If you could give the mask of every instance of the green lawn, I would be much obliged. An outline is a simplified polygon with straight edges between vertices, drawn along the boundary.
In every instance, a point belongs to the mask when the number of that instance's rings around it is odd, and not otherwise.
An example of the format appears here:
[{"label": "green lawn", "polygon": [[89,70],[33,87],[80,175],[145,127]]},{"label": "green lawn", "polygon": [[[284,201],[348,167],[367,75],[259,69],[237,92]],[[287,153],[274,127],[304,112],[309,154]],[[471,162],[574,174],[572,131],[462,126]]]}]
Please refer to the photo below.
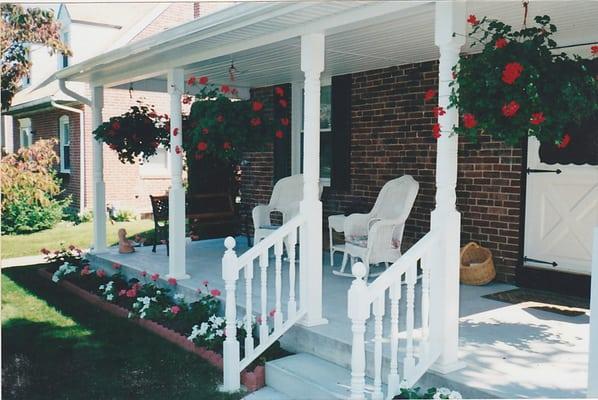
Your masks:
[{"label": "green lawn", "polygon": [[102,312],[38,276],[35,267],[18,267],[2,269],[2,398],[7,399],[181,399],[239,399],[241,394],[227,395],[217,391],[221,373],[193,354],[188,353],[131,323],[126,320],[113,317]]},{"label": "green lawn", "polygon": [[[64,242],[67,246],[71,244],[81,248],[89,248],[92,240],[92,223],[88,222],[75,225],[69,222],[62,222],[52,229],[25,235],[18,235],[12,236],[6,235],[2,235],[1,240],[2,259],[40,254],[39,252],[41,248],[55,249],[59,248],[61,242]],[[117,231],[121,228],[125,228],[129,236],[145,232],[144,236],[148,236],[153,229],[154,224],[152,220],[140,220],[131,222],[116,222],[113,224],[107,223],[107,240],[109,244],[117,243]]]}]

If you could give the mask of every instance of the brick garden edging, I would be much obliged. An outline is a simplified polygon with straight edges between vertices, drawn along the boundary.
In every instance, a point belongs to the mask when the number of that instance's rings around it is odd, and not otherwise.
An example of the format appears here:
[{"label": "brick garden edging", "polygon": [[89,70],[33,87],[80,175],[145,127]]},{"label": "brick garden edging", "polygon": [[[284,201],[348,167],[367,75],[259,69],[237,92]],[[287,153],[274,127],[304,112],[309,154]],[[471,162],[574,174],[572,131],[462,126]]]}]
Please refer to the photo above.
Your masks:
[{"label": "brick garden edging", "polygon": [[[151,320],[140,319],[138,318],[132,319],[128,318],[129,310],[118,305],[107,302],[100,297],[92,293],[77,286],[71,282],[65,280],[61,280],[56,284],[71,293],[116,317],[125,318],[131,322],[136,324],[187,351],[195,354],[219,369],[223,371],[223,359],[221,355],[211,350],[197,346],[179,333]],[[265,386],[265,370],[264,366],[258,366],[252,371],[241,371],[241,383],[246,387],[249,392],[255,391]],[[43,268],[38,270],[39,275],[51,281],[52,279],[52,274]]]}]

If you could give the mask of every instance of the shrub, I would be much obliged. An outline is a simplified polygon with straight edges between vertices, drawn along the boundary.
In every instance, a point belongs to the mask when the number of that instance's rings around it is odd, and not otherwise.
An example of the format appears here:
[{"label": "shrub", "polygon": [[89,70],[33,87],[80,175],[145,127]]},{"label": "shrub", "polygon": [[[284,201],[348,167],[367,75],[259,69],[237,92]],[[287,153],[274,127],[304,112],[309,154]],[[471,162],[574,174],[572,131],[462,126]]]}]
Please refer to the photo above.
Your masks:
[{"label": "shrub", "polygon": [[121,209],[117,210],[116,211],[112,217],[113,220],[117,222],[128,222],[135,221],[137,218],[134,212],[133,211],[125,210],[119,210]]},{"label": "shrub", "polygon": [[14,234],[29,233],[51,228],[62,219],[64,210],[70,202],[70,198],[60,199],[56,197],[61,193],[60,182],[52,166],[59,160],[53,148],[56,140],[40,140],[28,148],[20,148],[17,153],[10,154],[2,158],[1,169],[1,189],[2,195],[1,206],[2,220],[1,233],[6,234]]}]

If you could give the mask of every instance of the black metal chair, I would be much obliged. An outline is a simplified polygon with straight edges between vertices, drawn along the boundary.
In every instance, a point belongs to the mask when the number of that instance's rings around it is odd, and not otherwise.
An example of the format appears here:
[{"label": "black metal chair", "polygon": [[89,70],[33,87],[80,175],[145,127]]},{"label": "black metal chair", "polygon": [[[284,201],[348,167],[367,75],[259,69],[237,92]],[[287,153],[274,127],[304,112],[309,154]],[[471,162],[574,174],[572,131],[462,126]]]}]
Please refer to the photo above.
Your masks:
[{"label": "black metal chair", "polygon": [[166,245],[167,255],[169,257],[168,225],[169,217],[169,199],[168,195],[158,196],[154,196],[150,195],[150,200],[151,200],[154,223],[155,224],[154,231],[154,242],[152,252],[156,253],[156,246],[159,241],[163,240]]}]

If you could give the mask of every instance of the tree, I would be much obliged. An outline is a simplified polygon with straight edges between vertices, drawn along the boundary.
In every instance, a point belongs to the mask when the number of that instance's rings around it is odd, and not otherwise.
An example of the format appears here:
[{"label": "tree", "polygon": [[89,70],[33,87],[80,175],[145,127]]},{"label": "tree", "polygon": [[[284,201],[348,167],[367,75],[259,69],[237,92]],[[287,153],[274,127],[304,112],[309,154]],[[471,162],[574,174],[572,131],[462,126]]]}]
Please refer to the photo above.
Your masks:
[{"label": "tree", "polygon": [[1,7],[0,34],[0,44],[2,52],[1,83],[1,106],[3,111],[10,107],[13,97],[19,87],[21,80],[30,73],[31,63],[28,57],[28,45],[41,45],[47,47],[51,54],[58,52],[71,56],[71,51],[60,39],[60,23],[55,20],[53,11],[36,8],[25,9],[19,5],[3,3]]}]

